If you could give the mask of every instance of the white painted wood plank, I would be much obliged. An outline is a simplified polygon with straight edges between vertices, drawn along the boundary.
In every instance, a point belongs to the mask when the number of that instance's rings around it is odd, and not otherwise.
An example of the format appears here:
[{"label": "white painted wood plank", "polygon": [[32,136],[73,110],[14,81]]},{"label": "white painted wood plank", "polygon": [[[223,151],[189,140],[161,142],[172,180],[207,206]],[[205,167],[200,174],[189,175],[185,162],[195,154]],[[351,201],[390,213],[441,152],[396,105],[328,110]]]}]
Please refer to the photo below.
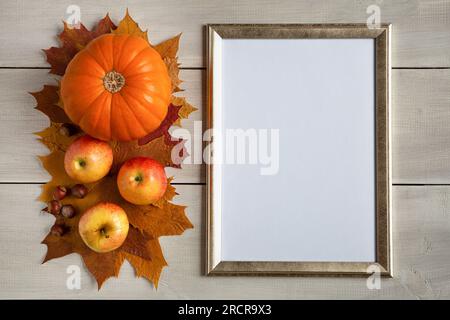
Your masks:
[{"label": "white painted wood plank", "polygon": [[[46,70],[30,70],[2,69],[0,73],[0,148],[2,152],[0,156],[0,182],[44,182],[50,178],[40,164],[37,155],[48,154],[47,149],[37,141],[33,133],[44,129],[48,124],[47,117],[34,109],[35,99],[27,92],[39,91],[45,83],[56,83]],[[192,131],[193,121],[202,119],[201,106],[203,102],[202,72],[197,70],[181,71],[181,78],[186,81],[181,86],[186,90],[177,95],[185,96],[193,105],[198,106],[199,111],[192,113],[190,119],[182,121],[183,126]],[[204,182],[204,171],[201,165],[184,165],[183,170],[168,168],[168,174],[174,175],[176,183],[195,183]]]},{"label": "white painted wood plank", "polygon": [[[421,183],[425,184],[438,183],[450,183],[450,102],[450,70],[393,70],[393,183]],[[35,99],[26,92],[39,90],[44,82],[51,82],[46,70],[0,70],[0,147],[2,151],[0,158],[0,182],[42,182],[49,178],[36,159],[36,155],[46,153],[46,149],[38,143],[32,133],[38,131],[47,125],[46,117],[33,109]],[[200,109],[183,122],[184,127],[193,132],[193,121],[202,121],[205,96],[204,87],[204,72],[197,70],[182,70],[182,77],[185,81],[182,85],[187,91],[180,93]],[[199,165],[185,165],[183,170],[171,170],[178,183],[192,183],[205,182],[204,172]]]},{"label": "white painted wood plank", "polygon": [[394,264],[394,270],[396,277],[402,285],[418,298],[446,299],[450,297],[450,244],[450,187],[444,186],[411,187],[399,186],[394,188],[393,196]]},{"label": "white painted wood plank", "polygon": [[[159,290],[155,290],[144,280],[135,278],[132,268],[128,264],[124,265],[119,278],[108,280],[98,293],[94,279],[85,270],[80,258],[75,254],[40,265],[45,253],[45,246],[40,243],[52,222],[52,218],[40,212],[41,204],[33,200],[39,194],[39,185],[0,185],[0,288],[0,298],[64,298],[189,299],[263,299],[340,298],[396,299],[403,298],[450,298],[450,250],[450,187],[394,187],[394,279],[381,279],[381,290],[367,290],[365,278],[232,277],[203,277],[204,241],[203,235],[204,186],[178,186],[179,195],[175,202],[188,205],[187,214],[196,227],[179,237],[163,237],[161,242],[169,267],[163,270]],[[68,290],[65,283],[67,278],[66,269],[70,265],[81,266],[81,290]]]},{"label": "white painted wood plank", "polygon": [[393,183],[450,184],[450,70],[394,70],[393,75]]},{"label": "white painted wood plank", "polygon": [[[122,1],[99,0],[95,1],[79,0],[75,3],[81,7],[81,19],[89,28],[109,10],[114,21],[121,19],[127,7],[143,28],[148,28],[151,41],[158,42],[183,32],[180,54],[182,64],[186,67],[195,67],[204,66],[204,24],[209,23],[366,23],[369,16],[366,9],[371,5],[379,5],[382,22],[393,22],[393,67],[450,67],[450,0],[377,1],[369,0],[356,1],[352,0],[331,1],[289,0],[284,1],[272,0],[234,0],[230,1],[216,0],[196,0],[192,1],[174,0],[138,0]],[[0,66],[46,66],[43,53],[39,50],[56,44],[56,34],[61,28],[61,20],[66,18],[66,9],[70,2],[46,0],[39,1],[26,0],[0,1],[0,41],[2,45],[0,52]]]}]

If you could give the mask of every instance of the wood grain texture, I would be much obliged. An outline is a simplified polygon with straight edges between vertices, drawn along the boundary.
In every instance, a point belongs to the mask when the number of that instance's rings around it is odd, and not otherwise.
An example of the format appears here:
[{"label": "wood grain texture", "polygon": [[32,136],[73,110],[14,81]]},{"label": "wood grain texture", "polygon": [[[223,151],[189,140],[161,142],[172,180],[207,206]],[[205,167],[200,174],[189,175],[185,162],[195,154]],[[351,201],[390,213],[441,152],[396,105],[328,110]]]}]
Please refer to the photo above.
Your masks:
[{"label": "wood grain texture", "polygon": [[[203,54],[204,48],[204,24],[209,23],[365,23],[372,12],[368,14],[367,10],[370,5],[379,5],[382,22],[393,22],[393,67],[450,67],[450,0],[377,1],[369,0],[316,1],[310,0],[233,0],[229,1],[215,0],[196,0],[192,1],[174,0],[138,0],[122,1],[99,0],[95,1],[79,0],[75,2],[81,8],[81,20],[86,26],[90,27],[109,10],[114,21],[122,18],[127,7],[135,19],[145,28],[149,28],[149,36],[152,41],[159,42],[183,31],[180,54],[181,61],[184,67],[198,67],[205,66]],[[61,28],[61,20],[67,18],[66,10],[70,2],[46,0],[37,1],[29,0],[3,0],[0,5],[0,39],[2,46],[0,53],[0,66],[28,67],[47,66],[39,49],[57,44],[55,35]]]},{"label": "wood grain texture", "polygon": [[445,184],[450,184],[450,70],[394,70],[393,75],[393,177],[394,183]]},{"label": "wood grain texture", "polygon": [[[50,178],[41,165],[36,155],[48,154],[48,150],[36,140],[36,136],[32,134],[41,130],[48,126],[48,118],[40,112],[34,109],[35,100],[27,91],[37,91],[41,89],[44,83],[56,83],[55,79],[50,76],[46,70],[0,69],[0,148],[2,152],[0,159],[0,182],[45,182]],[[202,71],[196,70],[181,71],[181,78],[186,81],[181,86],[187,91],[177,94],[187,98],[193,105],[198,106],[199,110],[191,114],[189,120],[182,120],[183,127],[192,132],[194,121],[202,120],[202,111],[201,107],[203,103]],[[204,182],[204,171],[202,165],[183,165],[183,170],[168,168],[167,173],[175,176],[174,183],[195,183]]]},{"label": "wood grain texture", "polygon": [[394,188],[393,215],[394,241],[394,267],[398,272],[396,277],[401,281],[406,288],[418,298],[450,298],[450,270],[448,266],[450,262],[450,230],[450,187],[446,186],[408,187],[402,186]]},{"label": "wood grain texture", "polygon": [[[446,184],[450,183],[450,115],[450,70],[393,70],[393,183]],[[52,82],[46,70],[32,70],[2,69],[0,73],[0,147],[4,154],[0,158],[0,182],[43,182],[49,178],[36,159],[36,154],[46,154],[46,149],[38,143],[32,133],[38,131],[47,125],[46,117],[33,109],[34,99],[26,92],[39,90],[44,82]],[[204,86],[205,72],[200,70],[183,70],[181,75],[184,80],[183,87],[187,91],[180,93],[200,109],[187,120],[183,120],[183,126],[193,133],[194,121],[202,121],[204,102]],[[169,174],[174,174],[176,183],[205,183],[204,168],[200,165],[185,165],[183,170],[169,169]]]},{"label": "wood grain texture", "polygon": [[[154,290],[145,279],[136,279],[130,266],[125,263],[118,279],[107,280],[101,291],[97,291],[95,282],[86,271],[80,258],[75,254],[41,265],[46,247],[39,242],[51,226],[52,219],[48,214],[40,213],[41,204],[32,200],[38,196],[40,185],[0,185],[0,261],[0,298],[72,298],[201,299],[266,299],[335,298],[367,299],[383,298],[388,299],[411,298],[450,298],[450,250],[450,187],[394,187],[394,279],[381,279],[381,290],[367,290],[365,278],[316,278],[280,277],[204,277],[202,268],[203,263],[204,186],[178,186],[179,195],[176,199],[178,203],[188,205],[187,213],[196,228],[186,231],[181,237],[163,237],[161,242],[169,267],[164,269],[158,291]],[[67,268],[71,265],[81,266],[81,290],[70,290],[66,288]]]}]

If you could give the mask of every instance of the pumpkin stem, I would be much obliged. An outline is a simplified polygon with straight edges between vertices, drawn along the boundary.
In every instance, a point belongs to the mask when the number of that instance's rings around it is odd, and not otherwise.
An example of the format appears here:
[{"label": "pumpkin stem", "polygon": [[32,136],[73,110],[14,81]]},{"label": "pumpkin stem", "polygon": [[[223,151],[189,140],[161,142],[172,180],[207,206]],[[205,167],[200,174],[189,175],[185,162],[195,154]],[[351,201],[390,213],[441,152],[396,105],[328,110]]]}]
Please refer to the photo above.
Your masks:
[{"label": "pumpkin stem", "polygon": [[112,93],[115,93],[121,90],[125,83],[125,79],[123,75],[113,70],[105,74],[103,79],[103,83],[106,90]]}]

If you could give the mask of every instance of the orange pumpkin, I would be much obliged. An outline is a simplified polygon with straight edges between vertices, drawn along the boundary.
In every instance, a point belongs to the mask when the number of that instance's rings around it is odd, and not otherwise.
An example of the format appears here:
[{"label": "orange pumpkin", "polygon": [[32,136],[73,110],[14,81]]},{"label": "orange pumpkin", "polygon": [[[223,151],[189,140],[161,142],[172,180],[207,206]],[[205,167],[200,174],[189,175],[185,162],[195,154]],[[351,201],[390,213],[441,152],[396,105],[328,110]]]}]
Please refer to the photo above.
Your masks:
[{"label": "orange pumpkin", "polygon": [[158,52],[149,45],[144,39],[135,36],[125,35],[106,34],[92,41],[71,60],[61,81],[61,96],[66,114],[76,124],[80,126],[83,131],[96,138],[104,140],[111,140],[126,141],[138,139],[157,129],[167,114],[171,91],[171,83],[166,66]]}]

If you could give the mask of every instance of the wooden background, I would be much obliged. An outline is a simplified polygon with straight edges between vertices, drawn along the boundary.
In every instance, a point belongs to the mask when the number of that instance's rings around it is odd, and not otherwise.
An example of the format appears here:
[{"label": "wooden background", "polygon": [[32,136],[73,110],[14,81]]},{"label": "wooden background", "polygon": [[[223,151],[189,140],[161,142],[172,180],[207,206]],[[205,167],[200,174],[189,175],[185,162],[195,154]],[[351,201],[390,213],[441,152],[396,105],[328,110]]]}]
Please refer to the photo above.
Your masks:
[{"label": "wooden background", "polygon": [[[357,0],[333,1],[265,0],[238,1],[206,0],[108,1],[104,0],[50,1],[2,0],[0,4],[0,277],[0,298],[136,298],[140,299],[189,298],[297,299],[302,298],[450,298],[450,0],[417,1]],[[247,277],[206,277],[202,275],[204,239],[203,235],[205,178],[202,166],[187,166],[181,171],[173,170],[179,193],[176,202],[188,205],[187,213],[196,227],[179,237],[164,237],[161,241],[169,267],[165,268],[157,291],[145,280],[135,278],[133,270],[125,263],[119,278],[107,281],[101,291],[97,292],[95,282],[85,270],[78,255],[72,255],[41,265],[46,249],[40,242],[50,227],[53,218],[39,212],[43,205],[36,201],[42,183],[49,178],[37,160],[36,155],[46,153],[46,149],[37,142],[32,134],[47,126],[47,118],[33,109],[35,101],[27,92],[40,90],[43,84],[53,82],[41,49],[57,44],[55,35],[61,30],[66,8],[71,4],[80,5],[82,22],[89,28],[108,11],[115,22],[123,17],[126,7],[144,29],[148,27],[150,40],[155,43],[183,32],[180,55],[186,97],[201,109],[183,124],[191,129],[193,120],[202,120],[205,97],[205,40],[204,23],[341,23],[366,22],[368,5],[375,4],[381,8],[381,22],[393,22],[393,233],[395,278],[382,280],[380,290],[367,290],[366,279],[345,278]],[[78,264],[81,268],[81,290],[66,289],[66,267]]]}]

